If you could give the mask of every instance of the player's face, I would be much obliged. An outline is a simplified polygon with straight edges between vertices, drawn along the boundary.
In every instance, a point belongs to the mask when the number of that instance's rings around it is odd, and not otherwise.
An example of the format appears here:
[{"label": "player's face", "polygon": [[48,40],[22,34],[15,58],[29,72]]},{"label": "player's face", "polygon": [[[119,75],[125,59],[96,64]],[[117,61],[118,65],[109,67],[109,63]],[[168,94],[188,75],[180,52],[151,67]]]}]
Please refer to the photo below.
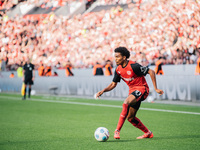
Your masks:
[{"label": "player's face", "polygon": [[117,65],[122,65],[126,59],[126,57],[121,55],[121,53],[117,52],[115,54],[115,61]]}]

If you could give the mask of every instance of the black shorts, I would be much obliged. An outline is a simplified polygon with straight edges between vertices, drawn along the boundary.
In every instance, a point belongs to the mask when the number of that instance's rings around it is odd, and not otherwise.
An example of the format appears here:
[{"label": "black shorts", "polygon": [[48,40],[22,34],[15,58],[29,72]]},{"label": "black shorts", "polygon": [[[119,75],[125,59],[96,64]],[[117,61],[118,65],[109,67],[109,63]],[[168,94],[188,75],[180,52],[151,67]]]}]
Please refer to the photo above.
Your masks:
[{"label": "black shorts", "polygon": [[33,85],[34,84],[32,79],[25,79],[24,84],[29,85]]},{"label": "black shorts", "polygon": [[147,97],[149,94],[149,92],[146,88],[144,89],[141,88],[141,89],[136,90],[131,93],[131,94],[135,96],[137,101],[144,101]]},{"label": "black shorts", "polygon": [[146,89],[145,90],[145,91],[140,89],[140,91],[138,90],[133,91],[131,94],[135,96],[137,101],[134,105],[130,106],[132,107],[133,107],[133,108],[138,110],[140,107],[142,101],[145,100],[149,93],[148,93]]}]

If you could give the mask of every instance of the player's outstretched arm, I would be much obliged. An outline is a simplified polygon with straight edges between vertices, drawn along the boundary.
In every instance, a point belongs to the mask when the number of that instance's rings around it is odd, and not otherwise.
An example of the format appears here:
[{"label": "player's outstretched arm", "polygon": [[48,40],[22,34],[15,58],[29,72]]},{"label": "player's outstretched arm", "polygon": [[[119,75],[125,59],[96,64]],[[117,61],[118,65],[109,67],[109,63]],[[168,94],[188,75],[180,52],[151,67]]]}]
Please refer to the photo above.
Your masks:
[{"label": "player's outstretched arm", "polygon": [[101,96],[104,92],[106,92],[110,91],[116,87],[117,83],[118,82],[112,82],[112,83],[107,86],[109,87],[107,87],[102,90],[98,92],[97,92],[96,96],[97,98]]},{"label": "player's outstretched arm", "polygon": [[150,76],[155,90],[158,94],[162,95],[164,93],[163,90],[157,88],[156,76],[154,71],[151,69],[149,69],[148,73]]}]

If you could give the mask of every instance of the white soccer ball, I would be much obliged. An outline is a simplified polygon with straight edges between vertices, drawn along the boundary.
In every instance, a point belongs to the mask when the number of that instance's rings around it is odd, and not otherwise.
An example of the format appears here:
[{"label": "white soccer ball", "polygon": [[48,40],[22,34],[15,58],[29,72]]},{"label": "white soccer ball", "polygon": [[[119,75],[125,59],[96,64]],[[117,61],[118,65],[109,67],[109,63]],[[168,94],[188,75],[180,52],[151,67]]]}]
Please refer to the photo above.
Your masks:
[{"label": "white soccer ball", "polygon": [[109,136],[109,132],[107,128],[103,127],[98,127],[100,128],[97,128],[94,134],[95,138],[97,141],[101,141],[104,142],[108,140]]}]

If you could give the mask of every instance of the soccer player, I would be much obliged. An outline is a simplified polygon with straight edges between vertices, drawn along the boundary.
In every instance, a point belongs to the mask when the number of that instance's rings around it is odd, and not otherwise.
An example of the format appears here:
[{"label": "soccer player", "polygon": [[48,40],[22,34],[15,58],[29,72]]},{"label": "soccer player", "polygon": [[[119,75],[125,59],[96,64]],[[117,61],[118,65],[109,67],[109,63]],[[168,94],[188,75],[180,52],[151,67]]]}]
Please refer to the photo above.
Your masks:
[{"label": "soccer player", "polygon": [[27,58],[27,61],[23,67],[23,81],[25,85],[25,93],[23,98],[21,99],[25,100],[26,98],[26,91],[27,85],[29,85],[28,98],[30,98],[31,92],[31,86],[33,85],[34,77],[35,79],[35,74],[34,65],[31,63],[29,58]]},{"label": "soccer player", "polygon": [[144,77],[147,74],[149,74],[153,83],[154,88],[157,93],[161,95],[165,92],[157,88],[157,86],[155,72],[147,67],[145,67],[128,59],[130,56],[130,52],[124,47],[119,47],[115,49],[115,61],[117,65],[114,76],[113,81],[105,88],[97,93],[96,96],[97,97],[101,96],[104,92],[106,92],[110,91],[116,87],[118,82],[122,79],[129,87],[129,94],[127,98],[125,100],[122,106],[122,111],[120,115],[116,130],[115,129],[114,138],[116,139],[120,139],[120,131],[124,123],[126,118],[132,125],[144,132],[144,135],[136,138],[138,139],[149,138],[153,138],[153,133],[141,122],[139,118],[135,117],[137,112],[140,107],[141,102],[146,99],[149,93],[149,88],[146,81]]}]

